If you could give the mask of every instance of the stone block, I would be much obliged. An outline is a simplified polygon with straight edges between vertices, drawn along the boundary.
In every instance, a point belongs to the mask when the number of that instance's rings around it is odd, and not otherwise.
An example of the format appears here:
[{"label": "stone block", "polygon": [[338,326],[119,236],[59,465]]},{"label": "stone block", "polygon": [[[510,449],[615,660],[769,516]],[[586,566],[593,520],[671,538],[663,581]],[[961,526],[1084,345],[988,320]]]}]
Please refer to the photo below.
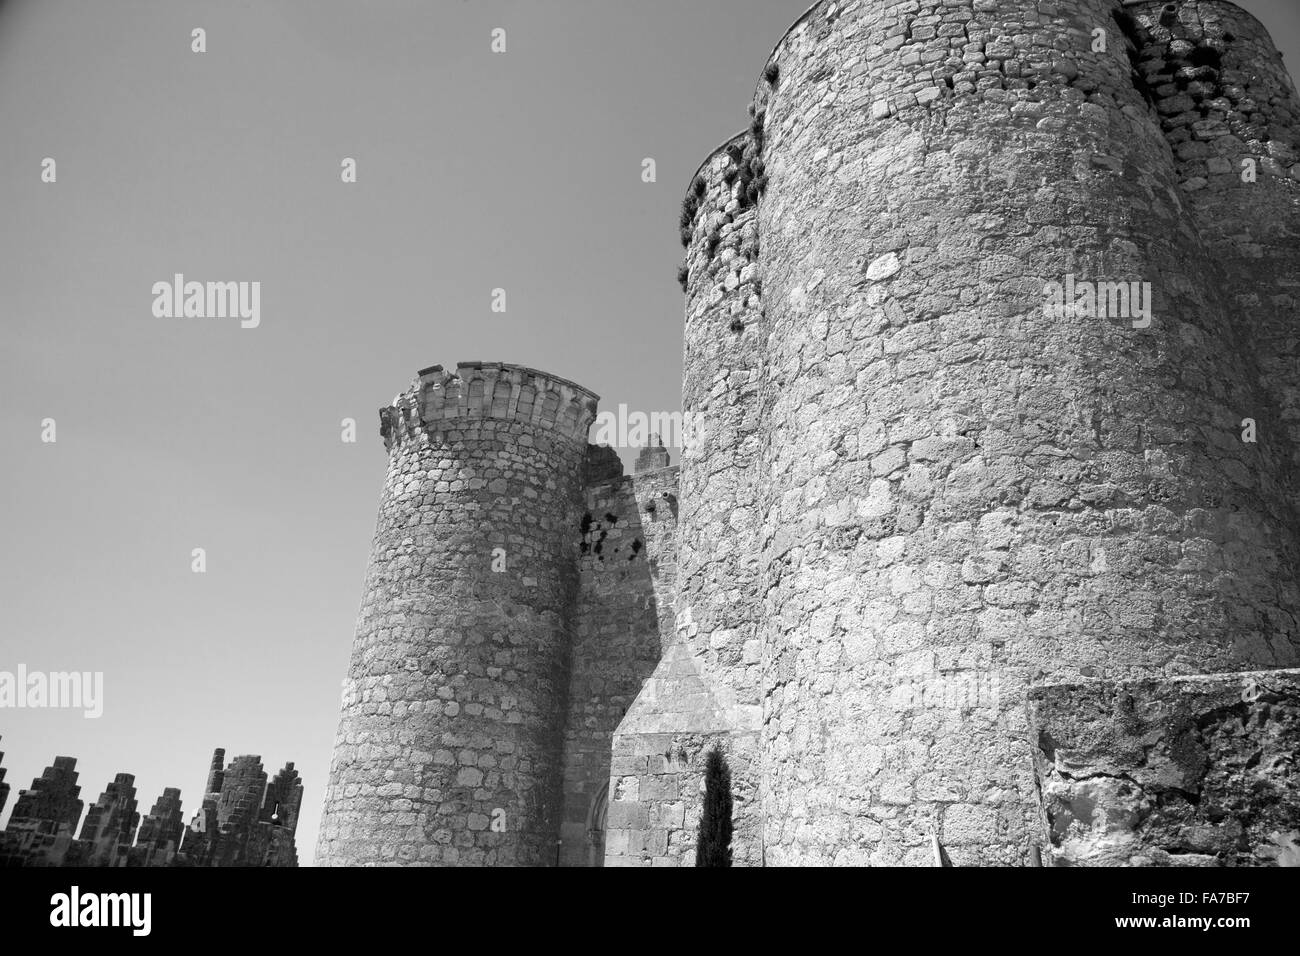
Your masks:
[{"label": "stone block", "polygon": [[1233,866],[1300,865],[1300,771],[1294,760],[1300,749],[1300,669],[1117,682],[1104,681],[1033,688],[1029,694],[1029,709],[1045,829],[1046,863],[1068,865],[1220,865]]}]

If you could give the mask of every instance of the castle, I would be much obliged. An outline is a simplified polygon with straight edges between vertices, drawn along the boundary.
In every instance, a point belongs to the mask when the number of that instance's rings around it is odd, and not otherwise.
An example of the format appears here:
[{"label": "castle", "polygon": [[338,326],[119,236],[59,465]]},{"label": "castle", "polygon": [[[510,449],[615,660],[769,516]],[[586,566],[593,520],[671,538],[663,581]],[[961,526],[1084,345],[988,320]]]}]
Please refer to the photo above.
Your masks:
[{"label": "castle", "polygon": [[[61,756],[18,795],[8,825],[0,834],[0,867],[167,867],[298,866],[294,839],[304,788],[291,761],[269,782],[258,755],[239,756],[223,769],[225,750],[215,749],[200,809],[187,827],[183,822],[180,790],[167,787],[142,821],[138,810],[133,775],[120,772],[86,813],[79,835],[75,835],[83,810],[75,758]],[[0,814],[6,804],[10,789],[0,766]]]},{"label": "castle", "polygon": [[678,466],[652,447],[627,477],[612,449],[587,444],[598,398],[578,384],[522,366],[474,362],[426,369],[380,416],[389,459],[317,848],[321,864],[692,865],[711,752],[730,768],[734,865],[1295,865],[1300,862],[1300,364],[1300,98],[1263,26],[1226,0],[820,0],[777,43],[757,83],[749,128],[713,150],[691,182],[682,212],[686,307],[683,412],[693,423]]}]

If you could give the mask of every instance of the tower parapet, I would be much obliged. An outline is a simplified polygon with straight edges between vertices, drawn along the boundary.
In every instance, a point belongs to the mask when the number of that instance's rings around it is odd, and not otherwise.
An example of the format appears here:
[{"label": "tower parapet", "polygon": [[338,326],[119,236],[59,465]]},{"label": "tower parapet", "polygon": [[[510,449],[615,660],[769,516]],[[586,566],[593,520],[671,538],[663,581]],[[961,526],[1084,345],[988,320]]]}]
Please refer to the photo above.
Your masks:
[{"label": "tower parapet", "polygon": [[441,432],[458,425],[489,420],[512,422],[550,431],[584,445],[595,414],[598,396],[569,380],[523,366],[488,362],[460,362],[453,373],[438,365],[421,370],[411,388],[380,412],[382,436],[388,449],[419,431]]}]

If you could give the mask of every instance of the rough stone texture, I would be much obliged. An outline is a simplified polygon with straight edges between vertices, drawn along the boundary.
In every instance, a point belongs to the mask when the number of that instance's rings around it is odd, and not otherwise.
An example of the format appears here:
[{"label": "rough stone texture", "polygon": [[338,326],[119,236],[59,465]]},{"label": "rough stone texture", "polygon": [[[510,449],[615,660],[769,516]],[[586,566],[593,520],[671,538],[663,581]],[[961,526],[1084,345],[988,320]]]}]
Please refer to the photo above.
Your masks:
[{"label": "rough stone texture", "polygon": [[304,790],[292,763],[288,763],[268,788],[260,756],[239,756],[223,770],[224,750],[217,749],[212,760],[207,789],[199,812],[188,829],[182,822],[180,790],[167,788],[142,823],[137,808],[133,774],[118,774],[87,812],[78,838],[74,836],[82,808],[74,758],[59,756],[29,790],[21,791],[6,829],[0,833],[0,866],[91,867],[297,866],[294,838]]},{"label": "rough stone texture", "polygon": [[95,803],[87,811],[79,839],[90,844],[91,848],[85,861],[88,866],[111,866],[119,848],[124,851],[134,844],[140,818],[135,797],[134,776],[129,774],[118,774]]},{"label": "rough stone texture", "polygon": [[[514,366],[469,364],[452,377],[435,368],[380,416],[391,459],[321,832],[322,862],[583,863],[601,855],[612,865],[690,865],[706,752],[721,747],[732,769],[736,864],[932,865],[936,855],[957,865],[1033,863],[1042,851],[1027,692],[1083,679],[1147,680],[1292,667],[1300,661],[1300,388],[1297,384],[1300,174],[1293,151],[1300,99],[1263,27],[1231,4],[1210,0],[1124,4],[1117,0],[821,0],[777,44],[756,87],[749,126],[707,156],[682,203],[685,439],[678,475],[661,468],[624,479],[611,451],[584,447],[595,398],[572,384]],[[1046,287],[1071,281],[1149,283],[1151,323],[1049,310]],[[673,575],[592,560],[629,535]],[[676,528],[652,542],[645,501],[672,501]],[[491,546],[510,550],[510,574],[489,574]],[[507,808],[509,831],[483,830],[492,808]],[[1258,159],[1258,182],[1241,182],[1241,160]],[[648,448],[644,468],[667,464]]]},{"label": "rough stone texture", "polygon": [[[1128,7],[1142,76],[1175,159],[1179,190],[1211,257],[1215,281],[1224,291],[1236,332],[1257,359],[1268,403],[1240,414],[1257,419],[1262,430],[1286,429],[1293,453],[1300,449],[1300,391],[1295,386],[1295,371],[1300,363],[1300,245],[1294,199],[1300,175],[1300,104],[1291,78],[1262,23],[1229,2],[1180,2],[1176,17],[1163,16],[1164,3],[1147,2]],[[1243,164],[1253,161],[1258,181],[1243,182]],[[1300,459],[1292,458],[1287,468],[1300,468]]]},{"label": "rough stone texture", "polygon": [[53,765],[46,768],[41,777],[35,779],[30,789],[19,791],[7,829],[31,829],[50,834],[67,832],[71,836],[80,818],[84,805],[80,798],[80,788],[76,783],[78,774],[75,770],[76,758],[61,756],[55,758]]},{"label": "rough stone texture", "polygon": [[135,850],[143,866],[159,865],[156,861],[170,859],[179,849],[185,827],[183,820],[180,790],[176,788],[166,788],[140,824]]},{"label": "rough stone texture", "polygon": [[[669,467],[670,461],[670,454],[662,444],[661,437],[657,434],[652,436],[652,441],[638,453],[635,465],[635,472],[639,473],[658,470]],[[589,480],[596,480],[593,476],[589,474]]]},{"label": "rough stone texture", "polygon": [[1048,865],[1217,866],[1300,865],[1300,670],[1275,670],[1230,675],[1119,682],[1106,681],[1035,688],[1029,695],[1030,721],[1035,740],[1038,781],[1042,792],[1044,863]]},{"label": "rough stone texture", "polygon": [[[765,171],[771,182],[758,205],[761,273],[768,334],[764,380],[762,593],[765,691],[762,795],[767,863],[926,864],[937,835],[957,865],[1027,862],[1035,839],[1036,800],[1023,700],[1030,684],[1092,676],[1121,678],[1285,666],[1297,662],[1297,527],[1289,436],[1273,427],[1256,446],[1239,440],[1241,418],[1271,419],[1256,352],[1215,269],[1217,251],[1197,228],[1160,115],[1137,88],[1115,1],[874,0],[818,4],[775,49],[779,81],[765,101]],[[1043,286],[1067,277],[1151,282],[1156,316],[1145,330],[1124,321],[1050,316]],[[955,706],[934,706],[924,690],[958,676],[976,690]],[[1296,223],[1296,182],[1275,180],[1277,216]],[[1106,53],[1091,52],[1093,28],[1111,31]]]},{"label": "rough stone texture", "polygon": [[614,735],[605,866],[693,866],[703,799],[704,768],[709,749],[722,749],[732,773],[733,801],[733,866],[762,865],[761,820],[757,791],[758,732],[751,727],[750,708],[737,703],[736,693],[723,682],[712,679],[704,661],[683,641],[670,647]]},{"label": "rough stone texture", "polygon": [[760,414],[758,393],[764,326],[757,261],[759,253],[755,203],[760,189],[753,165],[758,145],[756,128],[721,145],[700,168],[684,206],[687,282],[683,408],[686,430],[680,469],[681,503],[677,544],[678,564],[675,640],[615,734],[607,861],[609,865],[693,866],[704,766],[710,744],[726,750],[733,780],[733,858],[736,866],[762,862],[760,805],[757,799],[761,671],[757,594],[759,565],[755,534],[761,522],[756,492]]},{"label": "rough stone texture", "polygon": [[585,438],[595,415],[597,397],[574,383],[531,369],[496,363],[461,363],[454,374],[433,366],[380,415],[390,459],[323,814],[318,859],[324,865],[393,864],[529,865],[588,864],[599,851],[602,789],[608,777],[609,734],[659,655],[661,622],[673,617],[654,585],[657,570],[675,567],[668,513],[649,521],[643,507],[675,505],[674,471],[624,480],[611,449],[589,449]]},{"label": "rough stone texture", "polygon": [[259,755],[238,756],[223,770],[220,765],[225,751],[216,750],[208,785],[199,814],[204,822],[200,829],[192,825],[183,836],[180,851],[193,865],[220,866],[297,865],[296,850],[293,842],[303,791],[292,763],[288,763],[269,785]]},{"label": "rough stone texture", "polygon": [[574,614],[572,675],[565,735],[562,866],[599,866],[605,856],[606,814],[611,766],[611,740],[617,726],[659,660],[664,642],[672,633],[674,618],[672,602],[676,572],[675,557],[677,469],[663,466],[667,453],[640,456],[639,462],[654,469],[588,486],[579,559],[579,593]]}]

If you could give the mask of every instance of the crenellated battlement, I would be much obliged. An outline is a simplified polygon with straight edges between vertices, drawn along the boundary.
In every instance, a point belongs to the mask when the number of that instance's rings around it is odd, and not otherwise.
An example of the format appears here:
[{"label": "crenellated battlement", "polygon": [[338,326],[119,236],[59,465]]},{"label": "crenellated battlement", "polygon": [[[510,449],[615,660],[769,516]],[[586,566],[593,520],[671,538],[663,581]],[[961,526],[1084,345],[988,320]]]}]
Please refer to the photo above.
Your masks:
[{"label": "crenellated battlement", "polygon": [[[1224,0],[818,0],[777,41],[757,77],[748,129],[712,150],[693,176],[681,212],[685,306],[684,413],[703,421],[709,439],[681,456],[677,639],[615,733],[607,864],[690,865],[695,808],[679,801],[700,789],[706,750],[725,750],[736,792],[732,862],[743,864],[930,865],[936,840],[955,865],[1020,864],[1037,858],[1041,835],[1029,740],[1017,731],[1028,687],[1086,677],[1164,679],[1193,670],[1216,676],[1256,666],[1293,666],[1300,651],[1296,494],[1285,461],[1300,461],[1300,402],[1296,397],[1297,94],[1269,37],[1253,17]],[[1159,303],[1155,327],[1056,320],[1043,309],[1044,284],[1073,274],[1149,281]],[[1233,612],[1183,564],[1192,538],[1233,580]],[[1185,517],[1134,528],[1119,516],[1166,512]],[[1248,407],[1268,442],[1237,435]]]},{"label": "crenellated battlement", "polygon": [[147,867],[297,866],[295,835],[304,789],[291,761],[268,783],[259,755],[239,756],[224,766],[224,749],[216,749],[210,764],[207,788],[190,825],[184,824],[180,790],[167,787],[144,818],[138,813],[134,774],[118,773],[83,816],[75,757],[59,756],[29,788],[20,792],[8,825],[0,834],[0,867],[46,866]]},{"label": "crenellated battlement", "polygon": [[380,412],[381,432],[388,450],[418,430],[444,431],[458,425],[491,420],[516,422],[555,432],[568,439],[583,443],[595,418],[599,395],[564,378],[523,366],[504,363],[470,361],[458,363],[454,372],[437,365],[422,369],[410,388]]},{"label": "crenellated battlement", "polygon": [[[650,449],[642,460],[656,469],[626,479],[616,450],[586,443],[599,398],[573,381],[532,368],[496,362],[461,362],[453,369],[430,366],[381,415],[389,459],[321,822],[317,861],[321,865],[424,863],[451,865],[533,865],[599,861],[603,795],[610,767],[610,734],[650,671],[672,624],[671,584],[675,570],[676,478],[665,448]],[[408,809],[392,813],[394,796]]]}]

